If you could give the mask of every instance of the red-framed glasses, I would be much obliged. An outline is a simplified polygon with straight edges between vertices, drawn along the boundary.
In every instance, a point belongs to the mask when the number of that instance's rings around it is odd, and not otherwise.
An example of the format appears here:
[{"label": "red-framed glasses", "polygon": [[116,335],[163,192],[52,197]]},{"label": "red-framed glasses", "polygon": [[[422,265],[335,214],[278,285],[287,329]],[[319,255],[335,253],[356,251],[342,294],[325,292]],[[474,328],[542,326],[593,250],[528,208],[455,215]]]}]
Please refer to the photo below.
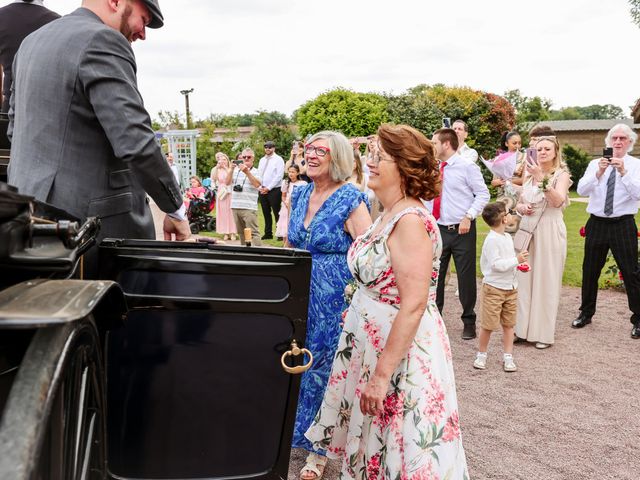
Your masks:
[{"label": "red-framed glasses", "polygon": [[315,154],[319,157],[323,157],[328,153],[330,152],[330,148],[321,146],[315,146],[311,144],[306,144],[304,147],[304,151],[306,155],[309,155],[315,152]]}]

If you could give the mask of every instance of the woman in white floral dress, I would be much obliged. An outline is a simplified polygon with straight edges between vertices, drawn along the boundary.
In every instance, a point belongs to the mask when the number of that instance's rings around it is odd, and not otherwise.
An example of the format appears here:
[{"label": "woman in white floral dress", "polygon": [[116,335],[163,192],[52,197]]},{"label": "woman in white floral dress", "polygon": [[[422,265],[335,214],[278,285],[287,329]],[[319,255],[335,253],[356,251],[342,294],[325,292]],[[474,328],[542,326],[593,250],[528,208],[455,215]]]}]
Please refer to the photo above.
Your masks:
[{"label": "woman in white floral dress", "polygon": [[467,479],[468,475],[460,431],[455,383],[449,342],[446,329],[435,303],[441,241],[437,223],[419,200],[435,198],[439,189],[439,172],[431,142],[418,131],[408,126],[382,125],[379,130],[378,150],[369,162],[370,174],[369,185],[384,206],[385,213],[352,246],[347,257],[357,287],[348,310],[322,405],[306,436],[316,448],[326,450],[328,457],[342,459],[340,479],[388,479],[392,480]]}]

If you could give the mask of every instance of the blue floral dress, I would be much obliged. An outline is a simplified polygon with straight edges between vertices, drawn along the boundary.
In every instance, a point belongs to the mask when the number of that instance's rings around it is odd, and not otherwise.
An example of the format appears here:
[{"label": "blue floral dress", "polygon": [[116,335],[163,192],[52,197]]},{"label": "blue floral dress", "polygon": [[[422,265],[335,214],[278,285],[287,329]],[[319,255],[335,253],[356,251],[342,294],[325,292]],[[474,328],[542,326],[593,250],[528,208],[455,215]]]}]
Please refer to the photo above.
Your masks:
[{"label": "blue floral dress", "polygon": [[[353,240],[345,230],[345,223],[352,211],[363,202],[368,205],[367,196],[351,184],[344,184],[330,196],[319,209],[306,229],[304,223],[314,185],[310,184],[293,189],[288,234],[289,245],[310,251],[312,258],[312,266],[306,338],[305,346],[314,354],[314,364],[302,377],[292,446],[309,450],[313,450],[310,442],[304,436],[320,406],[328,380],[341,329],[341,316],[347,305],[344,299],[344,290],[346,285],[353,277],[347,265],[346,254]],[[319,453],[325,453],[320,450],[314,450]]]}]

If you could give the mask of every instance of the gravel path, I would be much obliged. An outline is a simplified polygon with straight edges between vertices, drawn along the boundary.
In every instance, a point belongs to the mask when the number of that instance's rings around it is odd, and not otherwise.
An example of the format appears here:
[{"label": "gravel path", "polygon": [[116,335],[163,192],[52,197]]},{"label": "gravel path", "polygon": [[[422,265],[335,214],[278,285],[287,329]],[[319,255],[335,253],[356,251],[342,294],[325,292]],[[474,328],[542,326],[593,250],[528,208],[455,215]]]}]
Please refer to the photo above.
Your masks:
[{"label": "gravel path", "polygon": [[[547,350],[538,350],[529,344],[516,344],[514,351],[518,372],[507,374],[501,368],[501,335],[498,331],[491,338],[487,370],[479,371],[471,368],[477,347],[476,341],[461,341],[462,322],[458,319],[462,309],[454,294],[455,286],[448,286],[444,316],[451,340],[456,377],[463,438],[471,479],[559,479],[620,479],[637,480],[640,476],[640,467],[633,465],[640,436],[640,382],[637,371],[640,340],[630,339],[631,326],[625,293],[600,291],[597,311],[592,324],[581,330],[570,329],[570,322],[576,317],[580,299],[579,288],[564,287],[558,318],[555,345]],[[295,449],[292,454],[289,475],[290,480],[298,479],[306,453]],[[331,480],[338,478],[339,466],[331,461],[324,478]]]}]

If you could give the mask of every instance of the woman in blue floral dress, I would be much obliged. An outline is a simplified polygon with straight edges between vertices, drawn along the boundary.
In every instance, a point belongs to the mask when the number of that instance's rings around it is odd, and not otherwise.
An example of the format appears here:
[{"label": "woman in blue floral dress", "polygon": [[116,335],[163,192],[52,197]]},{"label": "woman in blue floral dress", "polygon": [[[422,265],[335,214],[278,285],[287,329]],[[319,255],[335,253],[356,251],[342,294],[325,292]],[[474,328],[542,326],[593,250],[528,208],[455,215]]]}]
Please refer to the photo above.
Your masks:
[{"label": "woman in blue floral dress", "polygon": [[307,164],[307,173],[314,183],[293,189],[288,234],[288,243],[294,247],[309,250],[312,255],[312,267],[306,339],[305,346],[314,354],[314,364],[302,377],[293,441],[293,447],[303,448],[311,452],[301,473],[301,479],[310,480],[321,476],[326,459],[322,450],[314,450],[304,434],[318,410],[326,387],[341,328],[341,316],[346,307],[344,299],[344,290],[347,283],[353,278],[347,266],[346,254],[354,239],[365,231],[371,223],[368,211],[366,196],[351,184],[345,183],[353,169],[353,150],[347,139],[341,133],[324,131],[314,135],[305,146],[305,157]]},{"label": "woman in blue floral dress", "polygon": [[420,201],[435,198],[439,189],[439,173],[432,145],[419,131],[407,126],[382,125],[379,129],[379,150],[368,162],[370,173],[369,185],[384,207],[384,213],[351,247],[348,254],[348,264],[355,277],[357,287],[347,313],[322,406],[306,435],[316,449],[325,449],[329,457],[342,460],[340,480],[467,480],[468,475],[461,435],[451,351],[445,325],[435,303],[441,248],[441,239],[437,223]]}]

